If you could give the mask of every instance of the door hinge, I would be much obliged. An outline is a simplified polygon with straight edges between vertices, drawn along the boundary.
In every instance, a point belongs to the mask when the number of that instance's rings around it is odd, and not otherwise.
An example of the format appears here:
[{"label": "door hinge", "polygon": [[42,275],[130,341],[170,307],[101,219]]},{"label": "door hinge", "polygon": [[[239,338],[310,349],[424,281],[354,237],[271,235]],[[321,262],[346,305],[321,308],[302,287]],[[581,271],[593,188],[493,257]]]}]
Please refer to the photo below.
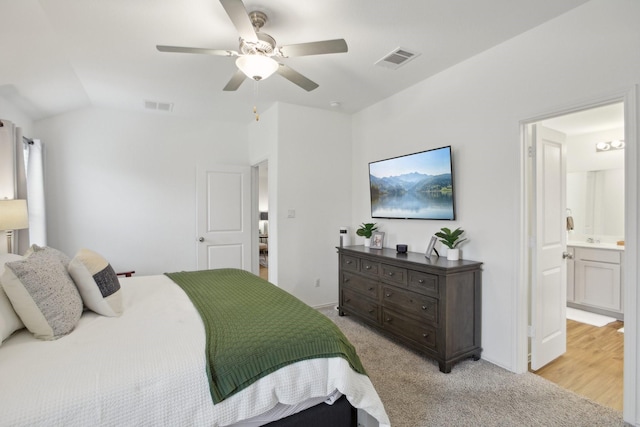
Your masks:
[{"label": "door hinge", "polygon": [[535,338],[535,327],[531,325],[529,325],[527,329],[527,336],[531,338]]},{"label": "door hinge", "polygon": [[535,155],[535,150],[533,146],[529,146],[527,152],[528,150],[528,157],[533,158]]}]

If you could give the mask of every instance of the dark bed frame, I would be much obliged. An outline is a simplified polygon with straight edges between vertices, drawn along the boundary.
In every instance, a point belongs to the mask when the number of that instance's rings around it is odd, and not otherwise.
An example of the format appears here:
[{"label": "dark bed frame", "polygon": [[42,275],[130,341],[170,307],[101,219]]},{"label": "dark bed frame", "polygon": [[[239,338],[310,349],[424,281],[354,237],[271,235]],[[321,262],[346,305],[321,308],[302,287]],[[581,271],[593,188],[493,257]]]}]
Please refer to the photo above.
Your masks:
[{"label": "dark bed frame", "polygon": [[348,401],[344,395],[332,405],[321,403],[308,409],[265,425],[269,427],[298,427],[302,426],[309,427],[357,427],[357,411]]}]

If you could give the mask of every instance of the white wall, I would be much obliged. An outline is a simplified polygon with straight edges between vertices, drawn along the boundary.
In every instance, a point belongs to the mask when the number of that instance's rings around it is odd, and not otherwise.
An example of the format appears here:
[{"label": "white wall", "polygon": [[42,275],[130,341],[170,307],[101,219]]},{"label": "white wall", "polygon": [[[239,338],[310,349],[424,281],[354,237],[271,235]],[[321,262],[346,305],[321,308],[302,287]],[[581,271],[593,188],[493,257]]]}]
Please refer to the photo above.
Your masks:
[{"label": "white wall", "polygon": [[[350,184],[351,154],[350,147],[351,117],[343,114],[280,103],[261,116],[260,123],[265,123],[265,139],[273,142],[274,132],[277,140],[277,152],[269,154],[269,170],[274,169],[273,158],[277,156],[277,191],[272,191],[270,174],[269,178],[270,238],[270,271],[276,261],[278,274],[276,283],[308,304],[314,306],[336,303],[338,298],[338,262],[335,248],[338,244],[338,231],[340,226],[349,225],[351,202]],[[257,153],[262,136],[256,126],[251,132],[251,143]],[[273,245],[277,255],[277,261],[271,257]],[[295,218],[288,218],[290,209],[295,211]],[[274,231],[273,219],[277,223]],[[277,236],[275,243],[271,238]],[[319,288],[314,285],[319,281]]]},{"label": "white wall", "polygon": [[169,271],[196,269],[196,166],[198,162],[248,164],[247,130],[245,125],[216,123],[212,121],[184,119],[164,114],[120,112],[106,109],[90,108],[39,121],[35,130],[46,145],[46,166],[48,244],[72,256],[82,247],[93,249],[107,258],[116,271],[134,270],[139,274],[157,274]]},{"label": "white wall", "polygon": [[632,53],[640,51],[640,2],[632,0],[596,0],[441,73],[354,116],[353,211],[351,223],[356,224],[370,219],[367,171],[367,162],[451,144],[453,148],[458,220],[452,222],[392,220],[379,221],[388,238],[384,246],[392,246],[397,242],[408,243],[411,251],[425,251],[428,237],[443,225],[465,228],[469,241],[462,246],[463,257],[484,262],[483,282],[482,357],[508,369],[517,370],[517,314],[515,309],[518,289],[520,241],[520,122],[617,93],[623,89],[630,89],[640,80],[640,57]]},{"label": "white wall", "polygon": [[567,136],[567,172],[589,171],[611,169],[624,169],[624,150],[612,150],[604,152],[596,152],[595,148],[595,144],[599,142],[624,139],[624,128],[618,128],[605,131],[584,133],[584,134]]}]

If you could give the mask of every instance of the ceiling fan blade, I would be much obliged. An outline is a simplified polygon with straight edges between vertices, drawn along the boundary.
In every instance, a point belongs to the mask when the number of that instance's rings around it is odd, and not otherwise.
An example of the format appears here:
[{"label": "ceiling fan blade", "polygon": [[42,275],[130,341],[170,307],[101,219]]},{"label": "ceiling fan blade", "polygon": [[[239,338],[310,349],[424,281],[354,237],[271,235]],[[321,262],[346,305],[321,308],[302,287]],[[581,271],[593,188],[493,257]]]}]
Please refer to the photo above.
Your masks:
[{"label": "ceiling fan blade", "polygon": [[291,45],[281,46],[280,51],[284,57],[290,57],[314,55],[320,54],[341,53],[349,51],[346,41],[343,39],[333,39],[335,40],[330,40],[297,44]]},{"label": "ceiling fan blade", "polygon": [[238,89],[241,84],[242,84],[246,77],[246,75],[239,69],[238,69],[223,89],[223,91],[234,91]]},{"label": "ceiling fan blade", "polygon": [[205,54],[217,56],[238,56],[237,52],[230,50],[224,50],[201,48],[181,47],[175,46],[171,46],[157,45],[157,50],[161,52],[189,53],[200,54]]},{"label": "ceiling fan blade", "polygon": [[319,85],[296,71],[284,64],[280,64],[276,72],[293,83],[299,86],[307,91],[311,91],[319,87]]},{"label": "ceiling fan blade", "polygon": [[242,0],[219,0],[238,32],[241,38],[248,41],[254,42],[258,41],[253,25],[248,15],[248,13]]}]

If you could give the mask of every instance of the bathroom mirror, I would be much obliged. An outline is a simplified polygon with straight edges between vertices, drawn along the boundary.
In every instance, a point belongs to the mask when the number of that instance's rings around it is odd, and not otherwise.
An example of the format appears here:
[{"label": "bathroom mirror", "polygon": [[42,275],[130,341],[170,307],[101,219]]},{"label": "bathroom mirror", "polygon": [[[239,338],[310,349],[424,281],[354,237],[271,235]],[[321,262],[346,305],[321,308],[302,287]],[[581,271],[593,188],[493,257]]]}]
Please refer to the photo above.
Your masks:
[{"label": "bathroom mirror", "polygon": [[572,172],[567,174],[567,208],[574,221],[573,235],[579,239],[591,237],[599,239],[605,237],[610,237],[614,239],[624,239],[624,169],[609,169],[607,170],[599,170],[579,172]]}]

